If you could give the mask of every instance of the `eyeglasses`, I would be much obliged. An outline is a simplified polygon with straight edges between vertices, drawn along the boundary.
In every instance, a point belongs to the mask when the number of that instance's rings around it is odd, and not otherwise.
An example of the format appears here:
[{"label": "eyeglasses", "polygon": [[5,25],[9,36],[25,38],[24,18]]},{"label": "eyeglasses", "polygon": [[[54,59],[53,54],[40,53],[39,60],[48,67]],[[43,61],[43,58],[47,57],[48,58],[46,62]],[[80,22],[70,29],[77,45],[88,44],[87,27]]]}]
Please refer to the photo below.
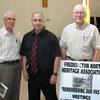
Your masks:
[{"label": "eyeglasses", "polygon": [[14,21],[17,19],[15,18],[8,17],[7,19],[11,21],[11,20]]}]

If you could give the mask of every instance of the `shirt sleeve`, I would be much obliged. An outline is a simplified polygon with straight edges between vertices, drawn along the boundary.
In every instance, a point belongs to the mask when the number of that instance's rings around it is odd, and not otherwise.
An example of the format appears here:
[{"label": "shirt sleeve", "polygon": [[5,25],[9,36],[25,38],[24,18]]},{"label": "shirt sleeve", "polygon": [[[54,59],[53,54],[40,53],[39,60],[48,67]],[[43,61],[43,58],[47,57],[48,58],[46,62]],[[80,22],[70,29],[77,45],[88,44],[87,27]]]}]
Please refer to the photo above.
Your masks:
[{"label": "shirt sleeve", "polygon": [[97,28],[95,27],[94,33],[93,42],[92,43],[94,48],[96,49],[100,49],[100,34]]},{"label": "shirt sleeve", "polygon": [[21,46],[21,34],[19,32],[15,32],[16,38],[16,39],[18,42],[19,46]]},{"label": "shirt sleeve", "polygon": [[52,42],[52,46],[51,49],[52,47],[52,52],[55,57],[58,57],[56,56],[61,57],[61,52],[59,42],[56,36],[55,35]]},{"label": "shirt sleeve", "polygon": [[64,27],[61,37],[59,44],[60,42],[60,47],[63,48],[67,48],[66,37],[66,29]]},{"label": "shirt sleeve", "polygon": [[25,37],[23,37],[23,38],[20,49],[20,55],[26,56],[26,52],[25,45]]}]

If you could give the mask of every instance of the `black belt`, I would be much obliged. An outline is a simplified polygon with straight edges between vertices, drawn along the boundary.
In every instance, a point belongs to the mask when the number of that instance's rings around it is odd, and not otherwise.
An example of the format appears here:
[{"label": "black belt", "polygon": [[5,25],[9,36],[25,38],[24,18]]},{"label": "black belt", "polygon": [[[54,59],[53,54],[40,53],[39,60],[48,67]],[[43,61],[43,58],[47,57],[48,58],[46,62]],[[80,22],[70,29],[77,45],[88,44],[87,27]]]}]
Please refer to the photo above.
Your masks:
[{"label": "black belt", "polygon": [[66,56],[67,61],[68,59],[74,61],[91,61],[91,59],[87,59],[77,60],[74,59],[69,56]]},{"label": "black belt", "polygon": [[13,64],[19,62],[19,60],[13,60],[11,61],[5,61],[1,63],[3,64]]}]

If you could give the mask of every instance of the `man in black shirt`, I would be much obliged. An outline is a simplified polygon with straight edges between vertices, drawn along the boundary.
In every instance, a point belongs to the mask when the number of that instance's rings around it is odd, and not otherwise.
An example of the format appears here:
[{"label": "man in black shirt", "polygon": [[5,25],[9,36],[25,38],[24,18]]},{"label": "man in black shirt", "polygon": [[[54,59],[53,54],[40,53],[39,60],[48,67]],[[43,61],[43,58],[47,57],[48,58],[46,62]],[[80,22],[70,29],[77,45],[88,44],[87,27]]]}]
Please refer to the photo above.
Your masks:
[{"label": "man in black shirt", "polygon": [[[47,100],[57,100],[56,89],[56,84],[58,71],[60,64],[61,55],[59,43],[55,35],[49,31],[44,28],[45,24],[44,17],[42,13],[36,12],[37,13],[32,13],[32,17],[31,21],[34,28],[33,30],[24,35],[22,42],[20,53],[22,56],[23,74],[23,75],[26,81],[27,79],[28,81],[29,99],[30,100],[40,100],[40,91],[42,90],[43,93],[46,99]],[[37,43],[34,48],[33,46],[34,42],[36,42],[37,40]],[[34,51],[36,55],[35,57],[33,56]],[[33,62],[33,61],[35,58],[35,66]],[[38,35],[38,37],[36,40],[36,35]],[[36,66],[36,71],[35,71],[34,67],[35,68]],[[35,48],[36,48],[36,50],[32,50]]]}]

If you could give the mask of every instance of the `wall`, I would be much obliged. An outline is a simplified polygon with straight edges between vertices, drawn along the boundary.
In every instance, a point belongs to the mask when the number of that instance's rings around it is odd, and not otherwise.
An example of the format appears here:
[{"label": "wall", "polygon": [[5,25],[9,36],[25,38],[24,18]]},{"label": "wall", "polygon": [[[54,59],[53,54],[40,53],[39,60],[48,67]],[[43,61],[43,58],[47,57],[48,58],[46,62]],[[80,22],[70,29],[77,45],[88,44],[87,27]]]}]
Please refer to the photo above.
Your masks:
[{"label": "wall", "polygon": [[[66,24],[72,23],[73,19],[72,18],[72,10],[75,4],[80,3],[83,1],[81,0],[48,0],[49,4],[48,3],[48,8],[42,8],[42,0],[0,0],[0,27],[2,27],[2,17],[5,11],[13,9],[11,10],[14,10],[16,12],[17,16],[16,30],[18,30],[22,35],[31,30],[32,29],[31,22],[31,16],[32,12],[37,11],[43,12],[45,16],[46,24],[47,29],[51,30],[53,32],[58,36],[60,36],[63,28]],[[91,15],[94,16],[100,16],[99,10],[100,8],[100,0],[91,0]]]}]

